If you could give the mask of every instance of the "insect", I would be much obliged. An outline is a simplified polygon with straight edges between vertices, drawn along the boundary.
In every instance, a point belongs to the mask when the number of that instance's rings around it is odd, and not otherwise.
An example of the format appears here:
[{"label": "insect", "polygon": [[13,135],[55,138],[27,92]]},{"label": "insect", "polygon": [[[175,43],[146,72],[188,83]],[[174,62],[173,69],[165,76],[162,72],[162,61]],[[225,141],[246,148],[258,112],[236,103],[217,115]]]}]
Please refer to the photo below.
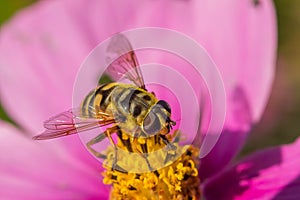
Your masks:
[{"label": "insect", "polygon": [[[138,62],[136,55],[128,39],[123,34],[117,34],[111,40],[107,48],[107,57],[113,60],[107,68],[107,72],[111,77],[118,78],[122,77],[132,82],[134,84],[128,84],[117,82],[113,82],[100,85],[91,91],[83,100],[79,109],[73,109],[57,115],[44,122],[45,131],[39,135],[32,137],[36,140],[45,140],[74,134],[96,128],[110,126],[102,133],[101,133],[86,144],[89,151],[99,158],[105,158],[106,155],[96,151],[92,146],[108,138],[114,148],[115,153],[114,160],[114,166],[117,161],[117,147],[111,134],[117,134],[118,139],[124,143],[129,151],[133,151],[139,149],[136,146],[138,138],[155,137],[155,141],[160,141],[167,145],[172,146],[166,136],[176,123],[171,118],[171,109],[169,105],[166,101],[157,99],[154,93],[148,92],[145,86],[143,77]],[[147,153],[147,144],[141,144],[140,153]],[[150,169],[151,169],[150,163],[147,162]]]}]

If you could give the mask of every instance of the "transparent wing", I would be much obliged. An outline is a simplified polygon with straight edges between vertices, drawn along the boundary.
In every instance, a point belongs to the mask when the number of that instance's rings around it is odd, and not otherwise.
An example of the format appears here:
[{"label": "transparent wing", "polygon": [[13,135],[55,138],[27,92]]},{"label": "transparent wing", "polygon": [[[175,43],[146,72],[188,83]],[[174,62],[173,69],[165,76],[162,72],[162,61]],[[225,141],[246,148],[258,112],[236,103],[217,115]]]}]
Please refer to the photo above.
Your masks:
[{"label": "transparent wing", "polygon": [[59,114],[55,116],[44,122],[44,125],[45,131],[43,132],[39,135],[33,137],[34,140],[43,140],[55,138],[69,135],[93,129],[98,127],[105,126],[111,124],[115,122],[114,118],[105,113],[101,112],[97,112],[97,117],[93,118],[87,118],[83,116],[80,116],[79,110],[70,110]]},{"label": "transparent wing", "polygon": [[145,89],[144,80],[141,71],[139,67],[138,61],[134,51],[133,50],[131,45],[127,38],[123,35],[122,34],[118,34],[113,36],[108,46],[107,51],[107,60],[110,64],[107,69],[106,72],[110,77],[116,80],[123,78],[127,79],[134,83],[137,86],[143,89]]}]

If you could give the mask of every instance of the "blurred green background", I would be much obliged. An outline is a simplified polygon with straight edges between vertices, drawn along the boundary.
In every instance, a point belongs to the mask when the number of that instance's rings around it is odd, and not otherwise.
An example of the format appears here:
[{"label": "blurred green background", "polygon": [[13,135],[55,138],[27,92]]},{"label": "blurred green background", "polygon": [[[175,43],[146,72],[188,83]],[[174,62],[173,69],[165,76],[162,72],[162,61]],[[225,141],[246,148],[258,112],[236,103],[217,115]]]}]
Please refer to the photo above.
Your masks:
[{"label": "blurred green background", "polygon": [[[300,41],[298,40],[300,35],[300,11],[299,13],[300,4],[300,0],[276,0],[274,1],[277,12],[279,44],[277,64],[275,81],[270,99],[261,121],[254,127],[253,132],[241,154],[244,155],[255,150],[268,146],[272,146],[284,143],[289,143],[295,140],[300,134],[300,67]],[[32,0],[14,0],[10,1],[1,0],[0,5],[0,25],[10,18],[12,15],[20,9],[29,5],[36,1]],[[12,122],[1,106],[0,107],[0,118]]]}]

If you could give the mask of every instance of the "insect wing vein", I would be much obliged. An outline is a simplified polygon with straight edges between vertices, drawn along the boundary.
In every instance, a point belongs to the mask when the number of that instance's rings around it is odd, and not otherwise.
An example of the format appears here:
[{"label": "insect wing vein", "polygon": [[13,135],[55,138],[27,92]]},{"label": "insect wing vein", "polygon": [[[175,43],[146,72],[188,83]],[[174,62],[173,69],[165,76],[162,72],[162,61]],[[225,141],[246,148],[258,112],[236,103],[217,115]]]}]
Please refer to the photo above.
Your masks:
[{"label": "insect wing vein", "polygon": [[44,126],[46,130],[39,135],[33,137],[33,139],[38,140],[50,139],[69,135],[93,129],[98,127],[105,126],[111,124],[115,122],[113,118],[108,116],[105,112],[103,115],[98,114],[98,118],[83,118],[79,117],[74,113],[77,113],[77,111],[70,110],[65,112],[64,112],[55,116],[44,122]]},{"label": "insect wing vein", "polygon": [[107,52],[107,58],[108,62],[111,62],[108,68],[107,67],[107,72],[112,78],[119,79],[115,81],[117,81],[122,78],[128,79],[132,82],[137,86],[143,89],[145,89],[144,80],[141,71],[139,67],[138,61],[134,51],[133,50],[131,45],[127,38],[124,35],[120,34],[116,34],[111,40],[110,44],[108,45]]}]

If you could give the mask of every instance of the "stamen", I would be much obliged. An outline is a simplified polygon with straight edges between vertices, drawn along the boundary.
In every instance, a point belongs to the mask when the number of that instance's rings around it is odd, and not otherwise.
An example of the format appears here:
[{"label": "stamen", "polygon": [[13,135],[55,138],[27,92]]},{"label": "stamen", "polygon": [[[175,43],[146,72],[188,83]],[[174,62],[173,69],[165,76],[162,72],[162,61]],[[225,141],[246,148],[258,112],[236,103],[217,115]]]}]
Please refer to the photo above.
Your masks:
[{"label": "stamen", "polygon": [[[200,200],[200,180],[198,176],[199,156],[199,150],[191,145],[182,146],[177,143],[172,143],[177,149],[175,150],[159,151],[167,146],[155,136],[148,138],[144,138],[135,140],[128,135],[125,139],[131,141],[131,146],[136,146],[131,153],[147,155],[145,156],[123,156],[118,150],[118,160],[116,164],[126,170],[123,172],[113,169],[114,155],[113,149],[109,149],[107,158],[103,164],[106,170],[102,175],[104,176],[103,183],[112,186],[110,197],[111,200],[194,200]],[[128,152],[128,148],[124,146],[125,142],[118,141],[117,145],[119,149],[123,150]],[[146,144],[148,152],[156,152],[155,157],[149,154],[145,154],[141,146]],[[147,158],[153,170],[151,172],[148,165],[141,163]],[[168,155],[170,157],[165,164],[164,161]],[[137,169],[144,170],[141,172],[136,172]],[[173,138],[167,138],[171,140]]]}]

